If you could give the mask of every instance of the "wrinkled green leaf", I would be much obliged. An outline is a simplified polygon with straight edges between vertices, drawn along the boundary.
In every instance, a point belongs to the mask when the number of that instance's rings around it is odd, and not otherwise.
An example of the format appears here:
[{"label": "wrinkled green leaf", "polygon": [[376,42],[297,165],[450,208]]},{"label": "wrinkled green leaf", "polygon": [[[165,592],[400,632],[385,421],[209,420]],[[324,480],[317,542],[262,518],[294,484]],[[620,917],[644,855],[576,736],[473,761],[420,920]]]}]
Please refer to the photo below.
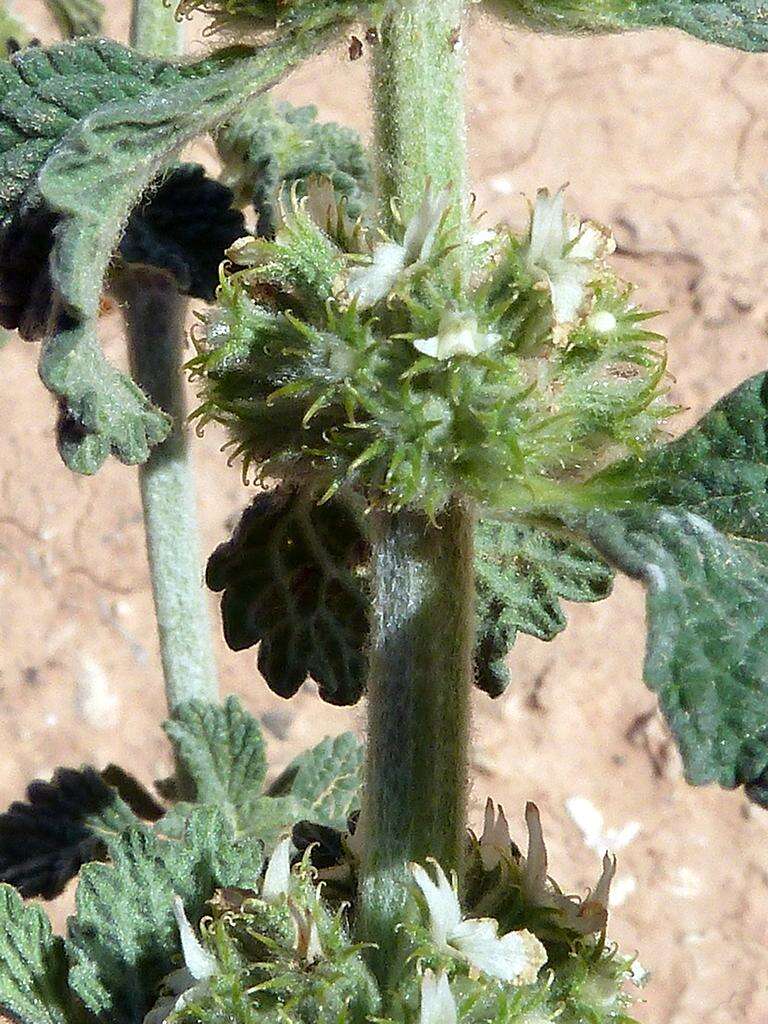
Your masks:
[{"label": "wrinkled green leaf", "polygon": [[161,839],[142,827],[130,830],[110,845],[111,864],[89,864],[83,869],[78,887],[76,916],[70,920],[67,947],[73,964],[69,983],[89,1009],[105,1024],[139,1024],[155,1001],[160,980],[180,963],[180,945],[172,908],[174,894],[182,899],[187,915],[195,925],[200,919],[205,903],[219,886],[253,886],[263,865],[259,844],[235,841],[221,815],[211,808],[196,809],[189,821],[183,839]]},{"label": "wrinkled green leaf", "polygon": [[502,17],[534,30],[568,33],[590,33],[613,32],[642,28],[677,28],[705,41],[747,51],[762,52],[768,49],[768,21],[765,4],[759,0],[488,0],[490,7]]},{"label": "wrinkled green leaf", "polygon": [[208,563],[206,582],[213,591],[223,591],[222,614],[226,642],[235,651],[260,643],[258,667],[271,688],[283,697],[292,697],[309,675],[317,682],[323,699],[335,704],[350,704],[359,700],[365,681],[364,645],[368,627],[367,600],[360,576],[367,552],[356,508],[341,496],[319,506],[313,494],[284,489],[259,496],[245,512],[232,539],[215,550]]},{"label": "wrinkled green leaf", "polygon": [[168,435],[169,419],[153,406],[135,384],[106,363],[95,333],[104,274],[130,211],[151,182],[187,141],[226,118],[241,102],[272,84],[311,44],[291,38],[256,49],[237,48],[221,51],[196,63],[171,63],[142,57],[115,43],[99,40],[28,49],[0,67],[0,323],[18,327],[27,338],[46,337],[41,362],[41,377],[61,403],[63,457],[78,472],[94,473],[110,452],[126,463],[145,462],[151,447]]},{"label": "wrinkled green leaf", "polygon": [[360,788],[361,751],[357,739],[349,733],[325,740],[296,759],[283,774],[279,785],[263,793],[267,765],[264,742],[259,723],[243,708],[235,696],[230,696],[223,705],[194,701],[183,703],[164,727],[173,744],[180,770],[180,791],[190,798],[177,802],[157,825],[160,833],[172,836],[181,835],[186,821],[199,804],[217,808],[237,835],[260,841],[269,851],[277,839],[301,819],[338,827],[344,824]]},{"label": "wrinkled green leaf", "polygon": [[92,35],[96,35],[100,32],[104,13],[104,7],[101,0],[45,0],[46,5],[49,9],[63,35],[70,38]]},{"label": "wrinkled green leaf", "polygon": [[305,811],[302,816],[315,823],[345,830],[350,813],[359,806],[359,795],[362,782],[363,750],[354,734],[347,732],[333,738],[327,738],[295,760],[287,770],[289,776],[295,772],[290,790],[291,795],[298,800]]},{"label": "wrinkled green leaf", "polygon": [[172,169],[132,212],[119,246],[120,261],[125,265],[137,265],[157,269],[169,274],[182,294],[209,301],[213,301],[219,281],[219,267],[231,245],[246,233],[244,217],[240,211],[232,208],[234,198],[230,189],[208,177],[201,165],[185,164]]},{"label": "wrinkled green leaf", "polygon": [[505,659],[519,631],[546,641],[552,640],[568,624],[559,599],[580,602],[593,602],[607,597],[612,589],[613,572],[591,545],[558,532],[520,523],[481,521],[476,530],[477,638],[475,665],[477,685],[493,697],[502,693],[510,681]]},{"label": "wrinkled green leaf", "polygon": [[[279,202],[290,202],[290,193],[295,185],[298,196],[306,194],[306,181],[314,176],[329,179],[338,202],[343,200],[349,216],[356,219],[370,202],[371,169],[358,132],[338,124],[316,122],[317,110],[314,106],[295,107],[287,103],[274,104],[264,97],[250,104],[217,135],[217,145],[224,167],[224,180],[234,190],[241,204],[252,203],[258,216],[258,233],[267,237],[274,236],[279,218]],[[322,217],[328,211],[318,211]]]},{"label": "wrinkled green leaf", "polygon": [[258,722],[244,710],[236,697],[230,696],[222,706],[199,700],[184,702],[176,709],[174,718],[164,723],[164,728],[173,745],[178,762],[192,786],[194,801],[218,808],[237,833],[243,831],[252,816],[254,803],[258,800],[263,788],[267,767],[264,738]]},{"label": "wrinkled green leaf", "polygon": [[68,881],[76,875],[85,862],[102,859],[106,853],[105,836],[119,833],[138,821],[132,811],[92,767],[79,770],[59,768],[50,782],[38,780],[28,785],[26,802],[14,802],[6,813],[0,815],[0,881],[12,884],[26,897],[39,896],[50,899],[61,893]]},{"label": "wrinkled green leaf", "polygon": [[80,1018],[72,1007],[67,982],[67,963],[62,939],[52,934],[49,920],[40,907],[24,904],[17,892],[10,886],[2,884],[0,888],[0,1011],[4,1011],[21,1024],[72,1024]]},{"label": "wrinkled green leaf", "polygon": [[647,587],[648,633],[645,673],[648,684],[658,693],[661,706],[680,747],[690,783],[716,782],[728,788],[745,784],[749,793],[765,803],[768,756],[768,375],[762,374],[746,382],[718,403],[688,434],[642,458],[626,460],[597,477],[591,488],[601,508],[575,520],[605,557]]}]

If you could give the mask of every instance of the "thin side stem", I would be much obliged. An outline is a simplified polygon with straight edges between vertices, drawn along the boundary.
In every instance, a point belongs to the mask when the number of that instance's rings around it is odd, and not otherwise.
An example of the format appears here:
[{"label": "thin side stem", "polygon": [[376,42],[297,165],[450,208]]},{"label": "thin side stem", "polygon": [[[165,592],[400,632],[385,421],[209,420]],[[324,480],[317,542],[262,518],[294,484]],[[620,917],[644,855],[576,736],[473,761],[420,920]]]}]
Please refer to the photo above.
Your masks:
[{"label": "thin side stem", "polygon": [[160,272],[133,272],[118,285],[118,296],[123,299],[133,377],[154,402],[171,416],[174,428],[166,441],[156,447],[139,472],[147,548],[167,700],[170,712],[183,700],[196,698],[214,701],[219,697],[210,618],[205,595],[196,512],[194,480],[188,454],[183,375],[186,300],[179,295],[173,282]]},{"label": "thin side stem", "polygon": [[[139,473],[147,549],[168,708],[171,713],[184,700],[196,698],[214,701],[218,698],[218,684],[209,611],[204,590],[193,473],[188,453],[183,377],[186,303],[167,276],[149,271],[126,274],[117,285],[127,327],[129,355],[133,377],[151,399],[173,419],[173,430],[165,442],[155,448]],[[169,58],[183,52],[184,26],[175,19],[173,10],[161,0],[134,0],[130,43],[144,53]]]},{"label": "thin side stem", "polygon": [[373,965],[382,978],[398,968],[398,925],[403,919],[410,886],[407,863],[435,857],[446,870],[460,870],[465,833],[470,697],[474,628],[473,517],[456,501],[432,524],[420,513],[377,514],[373,522],[373,613],[368,700],[367,764],[361,825],[364,844],[361,890],[360,937],[378,946]]}]

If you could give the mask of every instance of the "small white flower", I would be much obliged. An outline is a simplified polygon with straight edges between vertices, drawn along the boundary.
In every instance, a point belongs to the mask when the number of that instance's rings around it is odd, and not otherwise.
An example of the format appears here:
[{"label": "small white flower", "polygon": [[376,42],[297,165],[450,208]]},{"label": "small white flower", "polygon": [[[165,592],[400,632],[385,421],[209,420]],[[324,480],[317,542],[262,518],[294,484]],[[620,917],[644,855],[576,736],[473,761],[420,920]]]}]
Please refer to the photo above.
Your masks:
[{"label": "small white flower", "polygon": [[504,859],[510,858],[511,842],[508,823],[501,805],[494,805],[492,799],[488,798],[485,809],[484,826],[479,845],[481,861],[485,871],[491,871]]},{"label": "small white flower", "polygon": [[265,902],[273,903],[284,895],[288,895],[291,877],[290,851],[291,847],[291,839],[289,837],[284,839],[277,845],[269,859],[262,886],[261,896]]},{"label": "small white flower", "polygon": [[430,970],[426,970],[422,978],[421,989],[421,999],[419,1024],[457,1024],[457,1008],[455,1000],[451,991],[447,975],[443,971],[437,976]]},{"label": "small white flower", "polygon": [[425,339],[415,339],[413,343],[416,349],[424,354],[440,360],[446,360],[458,355],[476,356],[498,344],[502,336],[494,332],[483,332],[479,330],[476,317],[469,313],[461,313],[450,307],[444,310],[438,328],[438,335]]},{"label": "small white flower", "polygon": [[449,881],[439,864],[433,860],[436,883],[424,868],[416,864],[411,864],[411,871],[426,900],[430,917],[430,932],[435,945],[444,951],[465,960],[473,968],[503,981],[519,984],[532,983],[547,958],[544,948],[537,938],[528,931],[511,932],[503,936],[498,936],[498,922],[492,918],[463,919],[456,889]]},{"label": "small white flower", "polygon": [[323,952],[318,929],[311,910],[307,908],[302,910],[291,901],[290,910],[296,929],[296,953],[298,958],[309,964],[313,964],[322,958]]},{"label": "small white flower", "polygon": [[579,223],[578,219],[568,217],[565,211],[563,189],[551,197],[545,188],[538,193],[531,217],[529,240],[524,255],[529,268],[550,292],[555,323],[559,326],[573,322],[582,308],[586,297],[586,287],[596,274],[596,264],[615,250],[615,242],[610,232],[594,222]]},{"label": "small white flower", "polygon": [[433,196],[431,187],[427,186],[421,206],[407,225],[402,243],[386,242],[374,248],[370,265],[352,269],[349,274],[347,289],[351,298],[356,299],[359,308],[368,308],[384,298],[392,291],[399,277],[408,267],[428,259],[434,246],[440,224],[449,202],[449,194],[446,189]]},{"label": "small white flower", "polygon": [[165,992],[158,1000],[154,1007],[145,1016],[143,1024],[163,1024],[170,1014],[182,1009],[191,1002],[203,996],[207,990],[211,979],[217,973],[218,965],[214,956],[203,947],[197,938],[187,918],[182,901],[178,896],[174,896],[173,910],[178,926],[185,966],[169,974],[164,980],[163,985]]},{"label": "small white flower", "polygon": [[562,893],[547,876],[547,855],[539,811],[535,804],[529,802],[526,806],[525,818],[529,836],[528,853],[524,861],[522,876],[523,890],[528,900],[536,906],[557,910],[562,916],[566,926],[581,934],[590,934],[601,931],[606,925],[610,888],[616,869],[616,859],[605,853],[602,872],[594,891],[588,899],[583,902]]}]

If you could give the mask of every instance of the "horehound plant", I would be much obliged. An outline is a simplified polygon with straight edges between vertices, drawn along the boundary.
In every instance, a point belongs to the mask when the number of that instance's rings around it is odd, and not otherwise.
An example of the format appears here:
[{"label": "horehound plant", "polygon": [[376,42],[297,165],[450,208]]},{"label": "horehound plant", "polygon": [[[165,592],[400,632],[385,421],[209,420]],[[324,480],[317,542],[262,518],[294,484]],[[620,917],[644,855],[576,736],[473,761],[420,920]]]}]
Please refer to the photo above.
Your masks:
[{"label": "horehound plant", "polygon": [[[0,65],[0,323],[41,344],[40,377],[57,400],[59,451],[69,469],[91,475],[110,455],[139,469],[176,773],[152,794],[120,767],[61,769],[0,818],[0,955],[0,1007],[22,1024],[182,1022],[595,1024],[626,1021],[638,967],[605,939],[613,857],[586,897],[570,896],[549,878],[539,810],[526,806],[524,846],[514,844],[503,810],[490,801],[480,838],[467,830],[469,707],[472,684],[496,698],[508,684],[505,659],[519,631],[550,641],[566,625],[559,599],[594,601],[607,597],[616,569],[646,585],[649,632],[645,672],[681,750],[690,783],[741,787],[759,804],[768,802],[768,381],[763,374],[743,384],[675,441],[664,343],[611,268],[612,233],[567,212],[564,191],[538,192],[524,236],[479,225],[466,175],[463,76],[470,4],[455,0],[183,0],[176,10],[158,0],[134,0],[132,48],[94,36],[42,47],[18,17],[3,9],[0,25],[9,59]],[[368,703],[365,753],[348,733],[304,753],[270,785],[260,726],[233,697],[220,704],[200,575],[182,386],[188,300],[199,300],[188,371],[200,396],[194,422],[222,424],[246,482],[262,488],[235,531],[208,562],[207,583],[221,593],[225,638],[235,650],[259,645],[259,669],[272,690],[288,698],[310,677],[331,704]],[[486,1],[471,6],[529,30],[583,33],[667,26],[746,51],[768,49],[768,10],[753,0]],[[287,71],[341,39],[370,56],[375,127],[373,160],[353,132],[264,95]],[[105,292],[124,310],[132,377],[113,369],[98,347],[98,315]],[[76,911],[62,939],[28,897],[54,897],[78,874]],[[97,31],[99,5],[91,0],[51,0],[59,26],[69,35]],[[180,58],[184,21],[191,14],[208,16],[212,48],[196,61]],[[220,181],[179,155],[201,132],[213,135],[221,160]]]}]

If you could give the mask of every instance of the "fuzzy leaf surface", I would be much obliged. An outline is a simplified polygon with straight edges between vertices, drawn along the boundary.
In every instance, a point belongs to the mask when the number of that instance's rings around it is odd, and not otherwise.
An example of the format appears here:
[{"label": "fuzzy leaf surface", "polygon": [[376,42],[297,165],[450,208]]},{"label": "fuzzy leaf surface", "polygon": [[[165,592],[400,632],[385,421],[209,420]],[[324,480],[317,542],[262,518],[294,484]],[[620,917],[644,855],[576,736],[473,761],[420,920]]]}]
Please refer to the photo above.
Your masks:
[{"label": "fuzzy leaf surface", "polygon": [[126,463],[145,462],[151,446],[167,437],[169,422],[132,381],[105,362],[95,332],[104,275],[129,213],[147,187],[186,142],[226,117],[240,102],[272,84],[303,51],[294,39],[256,49],[232,48],[194,63],[171,63],[144,57],[108,40],[91,40],[25,50],[0,67],[0,323],[19,328],[26,338],[45,337],[40,369],[43,381],[59,400],[61,411],[61,452],[67,464],[80,473],[95,473],[110,452]]},{"label": "fuzzy leaf surface", "polygon": [[156,1000],[160,980],[180,964],[180,944],[172,908],[174,894],[181,898],[190,921],[197,925],[205,904],[216,888],[226,886],[252,887],[262,867],[262,857],[258,844],[236,841],[223,818],[212,808],[199,808],[191,816],[183,839],[162,839],[141,827],[126,832],[110,845],[111,864],[88,864],[82,871],[77,893],[76,916],[71,918],[67,943],[72,965],[69,982],[87,1008],[106,1024],[139,1024]]},{"label": "fuzzy leaf surface", "polygon": [[491,696],[499,696],[510,682],[505,659],[519,631],[549,642],[566,627],[567,619],[559,601],[592,602],[606,598],[612,590],[613,571],[589,543],[540,528],[512,522],[482,521],[478,523],[475,541],[475,566],[477,585],[477,643],[475,655],[476,684]]},{"label": "fuzzy leaf surface", "polygon": [[20,1024],[71,1024],[78,1019],[71,1004],[67,981],[67,962],[62,939],[52,934],[49,920],[40,907],[25,904],[15,889],[5,883],[0,886],[0,1009]]},{"label": "fuzzy leaf surface", "polygon": [[258,666],[269,686],[282,697],[293,696],[309,675],[317,682],[322,698],[334,704],[353,704],[360,698],[365,680],[364,645],[368,627],[367,597],[359,575],[367,554],[358,515],[350,504],[339,497],[319,506],[314,495],[287,489],[261,495],[247,508],[231,540],[218,547],[209,560],[206,579],[211,590],[223,592],[221,609],[226,641],[233,650],[241,650],[260,643]]},{"label": "fuzzy leaf surface", "polygon": [[569,33],[589,33],[612,32],[642,28],[673,28],[681,30],[706,42],[719,44],[744,51],[761,52],[768,50],[768,26],[764,4],[758,0],[611,0],[488,0],[490,7],[502,17],[538,31]]},{"label": "fuzzy leaf surface", "polygon": [[196,699],[179,705],[174,717],[164,724],[165,731],[172,743],[178,760],[194,789],[194,801],[218,808],[237,833],[244,830],[252,816],[253,806],[262,792],[267,769],[265,743],[259,723],[244,710],[236,697],[230,696],[222,706]]},{"label": "fuzzy leaf surface", "polygon": [[334,828],[345,829],[349,815],[359,804],[359,795],[362,784],[362,771],[363,753],[361,745],[353,733],[347,732],[333,738],[327,738],[295,760],[286,772],[292,775],[295,771],[290,791],[291,795],[301,804],[303,817],[314,823]]},{"label": "fuzzy leaf surface", "polygon": [[646,681],[659,695],[661,707],[679,744],[690,783],[716,782],[728,789],[743,784],[751,796],[768,805],[768,449],[768,374],[759,374],[725,397],[687,435],[641,459],[630,459],[601,474],[592,484],[604,507],[587,514],[581,524],[599,551],[621,570],[643,582],[647,589],[648,635],[645,670]]},{"label": "fuzzy leaf surface", "polygon": [[36,780],[27,787],[26,802],[14,802],[6,813],[0,815],[0,881],[14,885],[24,897],[41,896],[49,900],[59,894],[87,861],[103,859],[106,851],[105,836],[113,836],[138,822],[132,811],[92,767],[79,770],[59,768],[50,782]]},{"label": "fuzzy leaf surface", "polygon": [[[273,236],[277,228],[279,203],[289,201],[291,189],[295,186],[299,197],[305,193],[307,180],[318,176],[329,181],[337,201],[344,201],[347,214],[354,219],[361,215],[371,199],[371,168],[359,134],[353,130],[335,123],[317,122],[317,110],[314,106],[295,107],[288,103],[272,103],[268,98],[260,98],[247,106],[217,137],[217,146],[224,165],[224,180],[233,188],[241,203],[252,202],[258,218],[258,233],[267,237]],[[319,222],[323,224],[328,211],[318,210]]]}]

